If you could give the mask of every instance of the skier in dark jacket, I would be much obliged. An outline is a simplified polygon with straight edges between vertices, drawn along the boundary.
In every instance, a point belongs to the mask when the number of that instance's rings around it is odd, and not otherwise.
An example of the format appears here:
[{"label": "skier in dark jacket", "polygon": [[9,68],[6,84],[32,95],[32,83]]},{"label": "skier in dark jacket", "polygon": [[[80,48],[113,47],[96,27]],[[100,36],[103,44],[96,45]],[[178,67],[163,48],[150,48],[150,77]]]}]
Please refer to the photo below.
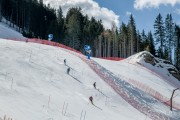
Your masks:
[{"label": "skier in dark jacket", "polygon": [[66,66],[66,59],[64,59],[64,63]]},{"label": "skier in dark jacket", "polygon": [[67,72],[68,75],[70,71],[70,67],[68,67]]},{"label": "skier in dark jacket", "polygon": [[90,102],[94,105],[93,101],[93,97],[91,95],[89,98]]},{"label": "skier in dark jacket", "polygon": [[93,85],[96,90],[96,82],[94,82]]}]

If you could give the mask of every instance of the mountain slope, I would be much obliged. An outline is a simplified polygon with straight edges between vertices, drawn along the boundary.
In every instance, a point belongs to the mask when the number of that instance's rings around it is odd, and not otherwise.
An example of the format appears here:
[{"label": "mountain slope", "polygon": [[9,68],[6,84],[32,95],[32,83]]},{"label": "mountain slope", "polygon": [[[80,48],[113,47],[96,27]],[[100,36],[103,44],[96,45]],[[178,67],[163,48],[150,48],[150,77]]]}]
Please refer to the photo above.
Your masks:
[{"label": "mountain slope", "polygon": [[[149,94],[153,90],[154,95],[156,95],[156,93],[158,93],[157,95],[161,94],[163,98],[163,96],[167,98],[165,101],[160,101],[163,102],[167,102],[169,101],[173,90],[177,88],[169,81],[168,82],[160,75],[148,69],[148,63],[145,62],[143,57],[141,58],[139,58],[140,54],[141,56],[143,52],[132,56],[127,59],[118,62],[114,61],[102,60],[96,58],[92,59],[94,60],[111,72],[116,76],[123,80],[124,80],[133,85],[139,89],[144,91],[148,93]],[[180,92],[179,90],[175,92],[175,94],[173,100],[174,101],[179,104],[180,98],[179,94]],[[168,114],[165,112],[169,111],[169,107],[168,109],[160,109],[161,107],[159,108],[161,111],[164,110],[165,114]],[[172,76],[169,78],[173,78],[171,80],[178,82],[179,81]],[[163,74],[166,74],[167,72],[166,68],[164,71],[163,69]],[[157,96],[157,98],[161,97],[161,96]],[[162,98],[158,99],[161,100],[162,100]],[[146,100],[147,104],[149,103]],[[178,109],[178,113],[180,112]]]},{"label": "mountain slope", "polygon": [[[85,120],[110,120],[116,120],[120,118],[124,120],[143,120],[147,117],[141,113],[130,105],[125,101],[118,95],[105,83],[97,76],[95,72],[90,69],[86,63],[85,63],[77,57],[64,51],[63,49],[40,44],[9,41],[1,39],[0,42],[0,69],[0,93],[1,97],[0,102],[0,116],[6,115],[11,117],[16,120],[40,120],[47,120],[51,119],[55,120],[62,119],[75,120],[79,120],[81,116],[85,116]],[[68,65],[73,68],[70,72],[71,76],[66,74],[67,66],[64,65],[63,61],[66,57]],[[94,98],[94,104],[103,109],[104,110],[100,110],[90,104],[88,99],[91,94]],[[99,92],[93,88],[93,84],[96,80],[97,86],[108,98],[103,95]],[[81,83],[70,76],[77,78]],[[67,109],[65,113],[65,111],[67,105]]]},{"label": "mountain slope", "polygon": [[9,27],[8,26],[8,25],[2,22],[0,22],[0,38],[13,39],[22,39],[22,40],[26,38],[22,36],[23,35]]}]

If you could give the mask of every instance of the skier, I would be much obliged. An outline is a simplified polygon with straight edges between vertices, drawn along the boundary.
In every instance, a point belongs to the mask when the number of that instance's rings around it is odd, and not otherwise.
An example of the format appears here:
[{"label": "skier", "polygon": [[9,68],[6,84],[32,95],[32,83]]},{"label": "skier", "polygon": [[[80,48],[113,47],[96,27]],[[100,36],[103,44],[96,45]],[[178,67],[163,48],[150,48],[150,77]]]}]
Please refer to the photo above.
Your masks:
[{"label": "skier", "polygon": [[66,66],[66,59],[64,59],[64,63]]},{"label": "skier", "polygon": [[94,82],[93,85],[96,90],[96,82]]},{"label": "skier", "polygon": [[70,71],[70,67],[68,67],[67,72],[68,75]]},{"label": "skier", "polygon": [[93,101],[93,97],[91,95],[89,98],[90,101],[94,106]]}]

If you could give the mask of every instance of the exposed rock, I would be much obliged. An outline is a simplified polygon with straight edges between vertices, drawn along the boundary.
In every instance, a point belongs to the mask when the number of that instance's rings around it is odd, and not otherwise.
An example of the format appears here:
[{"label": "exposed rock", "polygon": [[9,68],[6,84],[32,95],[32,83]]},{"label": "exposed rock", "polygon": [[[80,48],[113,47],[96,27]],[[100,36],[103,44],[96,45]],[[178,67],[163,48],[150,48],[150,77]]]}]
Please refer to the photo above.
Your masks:
[{"label": "exposed rock", "polygon": [[155,59],[155,57],[150,54],[149,55],[146,51],[145,53],[141,54],[140,58],[141,57],[143,56],[144,57],[144,61],[147,63],[151,64],[151,65],[155,66],[158,61]]},{"label": "exposed rock", "polygon": [[180,81],[180,72],[176,69],[175,68],[173,69],[174,68],[169,68],[168,70],[170,74]]},{"label": "exposed rock", "polygon": [[[180,81],[180,73],[170,61],[165,60],[154,57],[152,54],[146,51],[142,52],[140,53],[142,54],[139,54],[138,58],[143,59],[145,62],[150,64],[154,66],[155,67],[163,69],[167,69],[168,72],[167,75],[170,76],[170,74]],[[141,64],[140,62],[139,64]]]}]

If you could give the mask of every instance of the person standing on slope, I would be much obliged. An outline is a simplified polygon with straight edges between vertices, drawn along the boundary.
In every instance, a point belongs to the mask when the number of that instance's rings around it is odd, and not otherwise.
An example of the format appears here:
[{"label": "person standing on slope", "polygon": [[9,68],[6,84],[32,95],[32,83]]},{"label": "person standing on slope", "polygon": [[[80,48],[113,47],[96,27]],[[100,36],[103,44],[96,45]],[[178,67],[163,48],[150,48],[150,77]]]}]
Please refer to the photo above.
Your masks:
[{"label": "person standing on slope", "polygon": [[93,85],[96,90],[96,82],[94,82]]},{"label": "person standing on slope", "polygon": [[70,67],[68,67],[67,72],[68,75],[70,71]]},{"label": "person standing on slope", "polygon": [[93,101],[93,97],[91,96],[90,95],[89,99],[92,105],[93,104],[94,105]]},{"label": "person standing on slope", "polygon": [[64,63],[66,66],[66,59],[64,59]]}]

